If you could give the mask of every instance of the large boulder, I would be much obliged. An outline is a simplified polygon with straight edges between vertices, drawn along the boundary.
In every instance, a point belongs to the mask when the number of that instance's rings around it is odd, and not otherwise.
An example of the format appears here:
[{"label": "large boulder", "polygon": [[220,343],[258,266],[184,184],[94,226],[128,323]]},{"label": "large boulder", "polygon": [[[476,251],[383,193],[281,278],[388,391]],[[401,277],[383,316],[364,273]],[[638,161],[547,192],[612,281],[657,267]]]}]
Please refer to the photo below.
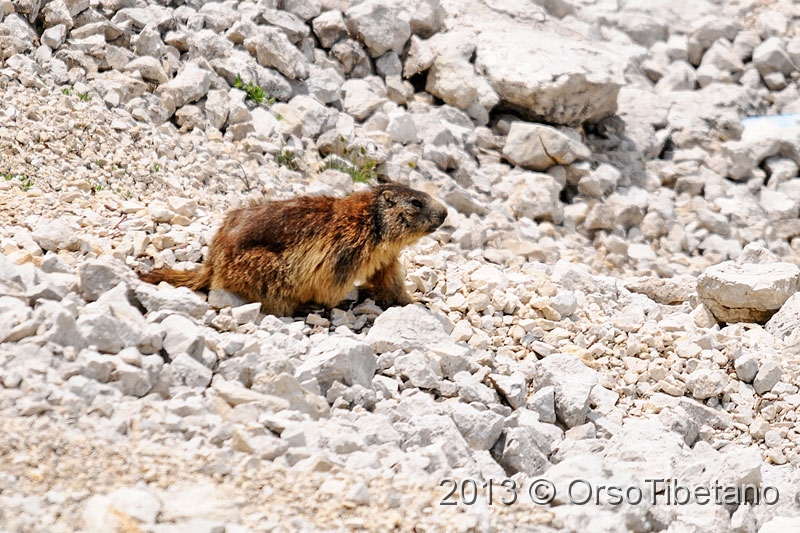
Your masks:
[{"label": "large boulder", "polygon": [[622,76],[625,66],[625,62],[608,51],[599,43],[580,40],[534,29],[516,29],[509,32],[494,30],[481,33],[477,41],[476,70],[485,76],[500,98],[500,106],[511,109],[532,120],[556,124],[577,125],[587,122],[595,122],[614,114],[617,109],[617,95],[624,80]]},{"label": "large boulder", "polygon": [[708,268],[698,279],[697,289],[698,295],[719,322],[751,322],[764,323],[795,293],[800,289],[800,268],[793,264],[784,262],[761,264],[738,264],[732,261],[727,261]]}]

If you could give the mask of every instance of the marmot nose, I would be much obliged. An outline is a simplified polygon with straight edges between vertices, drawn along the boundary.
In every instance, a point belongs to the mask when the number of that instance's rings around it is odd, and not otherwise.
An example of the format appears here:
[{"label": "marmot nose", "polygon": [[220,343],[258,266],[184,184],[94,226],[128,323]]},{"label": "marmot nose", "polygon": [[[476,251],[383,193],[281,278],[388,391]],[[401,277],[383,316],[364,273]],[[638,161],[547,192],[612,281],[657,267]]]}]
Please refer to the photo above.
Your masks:
[{"label": "marmot nose", "polygon": [[447,209],[443,206],[439,205],[439,209],[437,210],[435,219],[436,225],[435,227],[438,227],[442,225],[446,219],[448,214]]}]

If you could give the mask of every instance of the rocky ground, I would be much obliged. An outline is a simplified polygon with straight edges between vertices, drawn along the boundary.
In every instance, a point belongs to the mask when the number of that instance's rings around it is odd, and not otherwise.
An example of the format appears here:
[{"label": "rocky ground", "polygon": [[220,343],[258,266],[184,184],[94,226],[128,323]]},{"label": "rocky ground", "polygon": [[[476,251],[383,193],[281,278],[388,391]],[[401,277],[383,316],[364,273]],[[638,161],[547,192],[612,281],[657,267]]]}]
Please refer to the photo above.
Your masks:
[{"label": "rocky ground", "polygon": [[[688,531],[785,532],[800,528],[800,296],[800,73],[800,6],[784,0],[482,0],[325,0],[238,2],[110,0],[0,0],[0,527],[2,531],[172,532],[317,531]],[[199,264],[226,210],[253,199],[316,194],[346,195],[379,174],[429,192],[448,204],[449,218],[441,229],[404,253],[408,286],[420,303],[386,310],[361,300],[294,318],[268,316],[229,295],[142,284],[133,270]]]}]

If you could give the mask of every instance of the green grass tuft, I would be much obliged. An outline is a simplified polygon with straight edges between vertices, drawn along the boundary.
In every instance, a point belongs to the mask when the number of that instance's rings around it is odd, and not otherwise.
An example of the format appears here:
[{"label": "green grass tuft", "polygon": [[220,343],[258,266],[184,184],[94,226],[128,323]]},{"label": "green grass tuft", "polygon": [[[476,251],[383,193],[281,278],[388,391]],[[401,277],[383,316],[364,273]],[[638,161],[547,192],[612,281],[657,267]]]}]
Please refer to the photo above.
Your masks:
[{"label": "green grass tuft", "polygon": [[378,174],[376,170],[377,162],[371,159],[366,158],[358,165],[350,161],[338,160],[329,160],[322,168],[323,170],[330,169],[336,170],[350,175],[353,181],[357,182],[366,183],[377,181]]},{"label": "green grass tuft", "polygon": [[297,159],[297,154],[292,151],[287,149],[283,149],[280,153],[275,156],[278,165],[286,167],[292,170],[299,170],[299,165]]},{"label": "green grass tuft", "polygon": [[275,102],[275,98],[268,96],[265,90],[251,81],[245,84],[238,73],[234,83],[235,88],[242,90],[246,92],[246,98],[253,101],[258,104],[265,103],[267,105],[271,105]]}]

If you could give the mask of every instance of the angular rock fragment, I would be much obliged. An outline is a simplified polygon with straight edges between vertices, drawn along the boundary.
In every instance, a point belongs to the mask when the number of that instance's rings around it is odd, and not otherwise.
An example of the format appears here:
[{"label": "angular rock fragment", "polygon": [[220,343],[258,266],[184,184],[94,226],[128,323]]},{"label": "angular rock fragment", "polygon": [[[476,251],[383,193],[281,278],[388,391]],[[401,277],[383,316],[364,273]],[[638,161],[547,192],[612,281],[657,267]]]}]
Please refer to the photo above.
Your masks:
[{"label": "angular rock fragment", "polygon": [[367,0],[351,6],[345,11],[345,20],[349,31],[363,42],[372,57],[378,57],[390,50],[398,54],[402,53],[403,47],[411,35],[411,28],[408,14],[400,7],[400,3],[392,0]]},{"label": "angular rock fragment", "polygon": [[416,349],[433,351],[433,353],[463,355],[469,353],[469,348],[454,342],[445,329],[444,318],[438,316],[422,306],[412,304],[404,307],[393,307],[383,312],[376,320],[366,337],[366,341],[379,354],[399,349],[408,352]]},{"label": "angular rock fragment", "polygon": [[578,160],[588,160],[591,156],[591,152],[583,143],[571,136],[549,126],[515,121],[511,125],[503,150],[503,155],[513,164],[532,170],[543,171],[557,164],[568,165]]},{"label": "angular rock fragment", "polygon": [[212,378],[212,372],[191,356],[185,353],[181,353],[170,362],[169,367],[171,371],[172,379],[172,383],[176,385],[184,385],[197,388],[204,388],[208,386]]},{"label": "angular rock fragment", "polygon": [[589,403],[591,391],[598,379],[598,372],[585,366],[576,356],[558,353],[552,354],[537,362],[535,369],[535,380],[537,388],[553,386],[555,394],[555,408],[558,419],[568,427],[573,427],[584,423],[590,407]]},{"label": "angular rock fragment", "polygon": [[728,261],[708,268],[698,279],[697,288],[698,296],[720,322],[748,322],[765,323],[775,314],[788,299],[800,289],[800,268],[793,264],[783,262],[763,264],[739,264]]},{"label": "angular rock fragment", "polygon": [[171,98],[171,105],[177,108],[197,101],[206,95],[210,87],[211,81],[210,72],[193,63],[187,63],[183,68],[174,78],[167,83],[159,86],[155,94]]},{"label": "angular rock fragment", "polygon": [[295,372],[296,377],[303,383],[311,378],[315,378],[319,384],[324,394],[335,381],[348,385],[360,385],[370,388],[375,371],[375,358],[370,345],[353,339],[341,338],[332,338],[321,343],[313,349],[302,365]]},{"label": "angular rock fragment", "polygon": [[274,68],[289,79],[305,79],[308,75],[308,65],[304,56],[289,40],[285,33],[274,27],[265,27],[260,29],[258,34],[245,40],[244,46],[257,60],[261,66]]}]

